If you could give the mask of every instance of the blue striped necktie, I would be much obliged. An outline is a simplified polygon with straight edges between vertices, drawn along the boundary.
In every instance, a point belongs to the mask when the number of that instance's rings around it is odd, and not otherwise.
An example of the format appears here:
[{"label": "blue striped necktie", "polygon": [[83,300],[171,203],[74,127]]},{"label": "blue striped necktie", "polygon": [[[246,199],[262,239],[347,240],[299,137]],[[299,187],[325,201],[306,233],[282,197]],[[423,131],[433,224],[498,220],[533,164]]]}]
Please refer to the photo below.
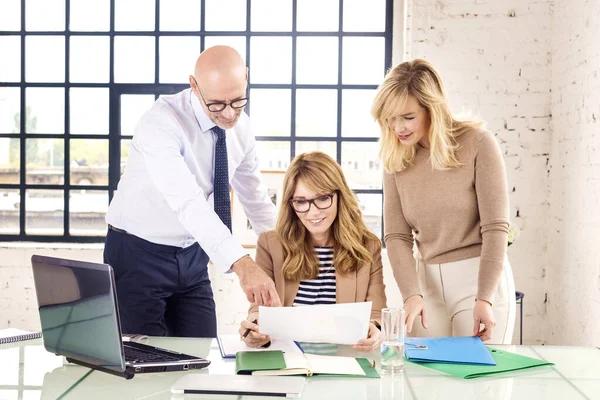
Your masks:
[{"label": "blue striped necktie", "polygon": [[211,129],[217,134],[217,140],[215,148],[214,186],[214,210],[221,220],[228,228],[231,232],[232,228],[231,215],[230,192],[228,170],[228,163],[226,139],[226,132],[221,128],[216,126]]}]

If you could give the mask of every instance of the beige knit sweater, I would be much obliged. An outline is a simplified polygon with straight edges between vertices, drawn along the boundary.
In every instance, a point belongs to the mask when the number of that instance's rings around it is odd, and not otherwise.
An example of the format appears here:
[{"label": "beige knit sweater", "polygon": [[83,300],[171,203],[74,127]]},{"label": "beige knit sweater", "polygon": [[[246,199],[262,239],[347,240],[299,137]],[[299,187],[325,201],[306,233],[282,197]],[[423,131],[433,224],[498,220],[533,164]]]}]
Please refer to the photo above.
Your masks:
[{"label": "beige knit sweater", "polygon": [[416,294],[422,294],[419,287],[413,255],[413,235],[422,260],[427,264],[451,262],[481,256],[479,272],[477,298],[492,302],[499,281],[507,246],[509,221],[507,181],[504,163],[499,145],[491,133],[482,129],[473,129],[456,138],[460,146],[457,156],[463,166],[446,170],[433,170],[429,157],[429,149],[418,146],[413,164],[403,171],[390,174],[384,173],[384,206],[385,242],[394,275],[404,299]]}]

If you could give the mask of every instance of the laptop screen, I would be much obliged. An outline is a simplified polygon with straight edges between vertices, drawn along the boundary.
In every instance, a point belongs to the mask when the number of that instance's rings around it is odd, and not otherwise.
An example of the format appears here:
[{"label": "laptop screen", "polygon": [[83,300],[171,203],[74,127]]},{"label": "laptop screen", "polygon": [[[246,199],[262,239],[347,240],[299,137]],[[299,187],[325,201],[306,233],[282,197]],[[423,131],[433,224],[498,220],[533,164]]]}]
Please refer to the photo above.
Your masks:
[{"label": "laptop screen", "polygon": [[90,364],[123,372],[125,368],[116,302],[114,292],[114,281],[111,268],[107,265],[33,255],[32,260],[33,272],[45,348],[50,352],[68,357]]}]

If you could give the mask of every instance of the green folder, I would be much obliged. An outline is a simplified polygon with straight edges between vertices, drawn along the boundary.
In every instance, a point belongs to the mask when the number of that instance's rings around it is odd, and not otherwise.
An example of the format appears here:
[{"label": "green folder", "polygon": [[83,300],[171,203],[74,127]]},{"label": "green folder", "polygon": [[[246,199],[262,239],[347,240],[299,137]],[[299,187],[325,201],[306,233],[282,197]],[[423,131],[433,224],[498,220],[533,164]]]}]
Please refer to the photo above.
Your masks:
[{"label": "green folder", "polygon": [[462,364],[444,363],[422,363],[412,362],[422,366],[446,373],[460,378],[469,379],[481,377],[511,371],[519,370],[548,365],[555,365],[552,363],[492,348],[488,348],[488,350],[496,362],[496,366],[488,365]]},{"label": "green folder", "polygon": [[236,374],[250,375],[253,371],[272,370],[278,370],[286,368],[286,364],[283,356],[283,352],[279,350],[270,350],[272,351],[240,352],[236,353]]},{"label": "green folder", "polygon": [[269,371],[266,375],[301,375],[331,377],[354,377],[378,378],[380,377],[373,365],[365,358],[356,358],[359,365],[366,375],[351,375],[342,373],[338,373],[334,370],[313,374],[309,369],[297,369],[293,371],[282,371],[287,367],[284,356],[282,351],[278,350],[270,350],[272,351],[240,352],[236,353],[236,374],[245,375],[249,375],[256,371]]}]

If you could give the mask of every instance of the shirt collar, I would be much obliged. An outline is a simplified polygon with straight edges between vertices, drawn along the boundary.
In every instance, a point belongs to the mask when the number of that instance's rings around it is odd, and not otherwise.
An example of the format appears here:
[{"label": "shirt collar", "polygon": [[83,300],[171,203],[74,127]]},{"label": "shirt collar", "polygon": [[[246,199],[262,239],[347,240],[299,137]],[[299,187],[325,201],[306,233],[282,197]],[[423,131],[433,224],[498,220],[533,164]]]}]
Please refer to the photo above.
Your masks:
[{"label": "shirt collar", "polygon": [[197,96],[193,93],[192,89],[188,89],[190,92],[190,99],[191,105],[198,123],[202,132],[204,133],[208,132],[212,132],[211,129],[216,125],[210,119],[205,112]]}]

